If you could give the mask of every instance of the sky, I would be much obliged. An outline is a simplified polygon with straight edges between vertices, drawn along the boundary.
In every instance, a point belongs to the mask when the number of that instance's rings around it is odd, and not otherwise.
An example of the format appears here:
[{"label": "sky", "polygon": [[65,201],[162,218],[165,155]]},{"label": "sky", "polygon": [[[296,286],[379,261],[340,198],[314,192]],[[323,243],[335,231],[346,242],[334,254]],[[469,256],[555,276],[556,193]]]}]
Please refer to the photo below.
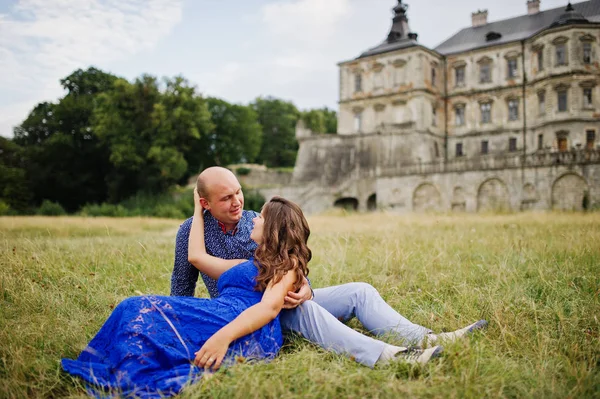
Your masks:
[{"label": "sky", "polygon": [[[337,110],[338,92],[338,62],[349,60],[385,40],[391,26],[392,10],[398,0],[0,0],[0,136],[12,137],[14,126],[22,122],[37,103],[45,101],[55,102],[65,94],[58,81],[78,69],[93,66],[131,81],[145,73],[158,77],[183,75],[204,95],[222,98],[229,102],[246,104],[259,96],[273,96],[291,101],[301,109],[328,107]],[[527,13],[526,0],[417,0],[404,0],[409,5],[408,14],[411,31],[418,33],[420,44],[433,48],[461,29],[471,25],[471,12],[488,9],[488,21],[496,21]],[[566,6],[567,0],[541,0],[541,10]]]}]

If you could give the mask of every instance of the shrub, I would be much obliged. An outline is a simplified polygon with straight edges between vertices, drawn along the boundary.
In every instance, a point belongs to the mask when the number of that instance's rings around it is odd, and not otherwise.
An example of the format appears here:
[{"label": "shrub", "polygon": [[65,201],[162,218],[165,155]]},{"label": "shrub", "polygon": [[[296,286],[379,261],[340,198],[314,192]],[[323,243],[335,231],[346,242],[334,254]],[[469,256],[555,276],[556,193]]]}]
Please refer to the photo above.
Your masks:
[{"label": "shrub", "polygon": [[2,200],[0,200],[0,216],[7,215],[11,214],[10,213],[10,207],[7,203]]},{"label": "shrub", "polygon": [[62,206],[58,203],[53,202],[48,200],[44,200],[38,209],[36,213],[39,215],[48,216],[57,216],[66,215],[66,212]]},{"label": "shrub", "polygon": [[101,216],[114,217],[122,217],[131,216],[130,212],[121,205],[117,205],[104,203],[100,205],[96,204],[87,204],[81,209],[79,213],[83,216],[88,216],[97,217]]},{"label": "shrub", "polygon": [[265,198],[262,196],[258,190],[250,190],[244,189],[244,201],[245,199],[244,209],[251,210],[260,211],[265,202]]},{"label": "shrub", "polygon": [[153,216],[158,217],[164,218],[183,219],[185,218],[185,214],[175,205],[167,204],[160,204],[154,209]]},{"label": "shrub", "polygon": [[236,174],[239,176],[245,176],[250,174],[251,173],[251,169],[246,167],[240,167],[236,169]]}]

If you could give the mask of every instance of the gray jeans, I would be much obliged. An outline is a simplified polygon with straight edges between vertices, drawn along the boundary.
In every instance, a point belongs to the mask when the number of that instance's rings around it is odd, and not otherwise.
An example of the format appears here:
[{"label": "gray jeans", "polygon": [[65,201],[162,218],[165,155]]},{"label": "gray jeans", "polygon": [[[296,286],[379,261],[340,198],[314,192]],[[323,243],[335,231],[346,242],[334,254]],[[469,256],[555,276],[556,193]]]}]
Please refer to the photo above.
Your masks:
[{"label": "gray jeans", "polygon": [[366,329],[375,335],[392,335],[402,339],[409,343],[419,342],[431,330],[413,323],[398,313],[385,302],[375,288],[366,283],[350,283],[341,285],[314,290],[314,299],[306,302],[294,309],[282,311],[280,315],[281,325],[284,331],[292,331],[325,349],[349,356],[358,362],[372,368],[387,344],[379,340],[366,336],[342,323],[356,317]]}]

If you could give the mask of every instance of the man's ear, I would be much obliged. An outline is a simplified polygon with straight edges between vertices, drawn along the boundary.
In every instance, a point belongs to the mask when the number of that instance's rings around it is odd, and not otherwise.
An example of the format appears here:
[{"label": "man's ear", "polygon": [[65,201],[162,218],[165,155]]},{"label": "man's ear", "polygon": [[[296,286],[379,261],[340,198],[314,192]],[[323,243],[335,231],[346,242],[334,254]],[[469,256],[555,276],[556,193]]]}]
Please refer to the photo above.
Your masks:
[{"label": "man's ear", "polygon": [[208,201],[204,198],[200,198],[200,203],[203,208],[203,209],[210,210],[210,205]]}]

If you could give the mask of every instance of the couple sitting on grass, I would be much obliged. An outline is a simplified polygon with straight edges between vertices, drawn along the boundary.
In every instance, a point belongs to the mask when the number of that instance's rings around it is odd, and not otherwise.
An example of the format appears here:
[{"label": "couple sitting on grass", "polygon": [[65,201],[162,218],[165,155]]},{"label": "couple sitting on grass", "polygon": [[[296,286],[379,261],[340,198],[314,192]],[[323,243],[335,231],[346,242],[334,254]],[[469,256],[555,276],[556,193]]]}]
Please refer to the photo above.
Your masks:
[{"label": "couple sitting on grass", "polygon": [[[277,354],[282,344],[282,333],[294,332],[325,349],[347,356],[368,367],[396,362],[424,364],[441,353],[440,343],[454,341],[487,324],[484,319],[454,332],[435,334],[428,328],[412,323],[390,307],[373,287],[365,283],[353,283],[313,290],[307,278],[311,252],[307,245],[310,232],[308,224],[300,208],[292,202],[280,197],[274,197],[264,205],[261,213],[243,210],[244,199],[240,184],[232,172],[224,168],[212,167],[200,173],[194,195],[195,215],[182,224],[177,235],[170,296],[145,296],[129,298],[119,304],[77,360],[63,359],[62,365],[67,372],[81,377],[100,391],[90,389],[92,395],[103,395],[102,391],[145,397],[162,397],[176,394],[185,386],[201,378],[203,374],[242,359],[269,359]],[[342,323],[356,316],[366,329],[377,336],[389,335],[415,346],[405,347],[395,346],[362,334]],[[194,289],[200,273],[212,299],[194,298]]]}]

